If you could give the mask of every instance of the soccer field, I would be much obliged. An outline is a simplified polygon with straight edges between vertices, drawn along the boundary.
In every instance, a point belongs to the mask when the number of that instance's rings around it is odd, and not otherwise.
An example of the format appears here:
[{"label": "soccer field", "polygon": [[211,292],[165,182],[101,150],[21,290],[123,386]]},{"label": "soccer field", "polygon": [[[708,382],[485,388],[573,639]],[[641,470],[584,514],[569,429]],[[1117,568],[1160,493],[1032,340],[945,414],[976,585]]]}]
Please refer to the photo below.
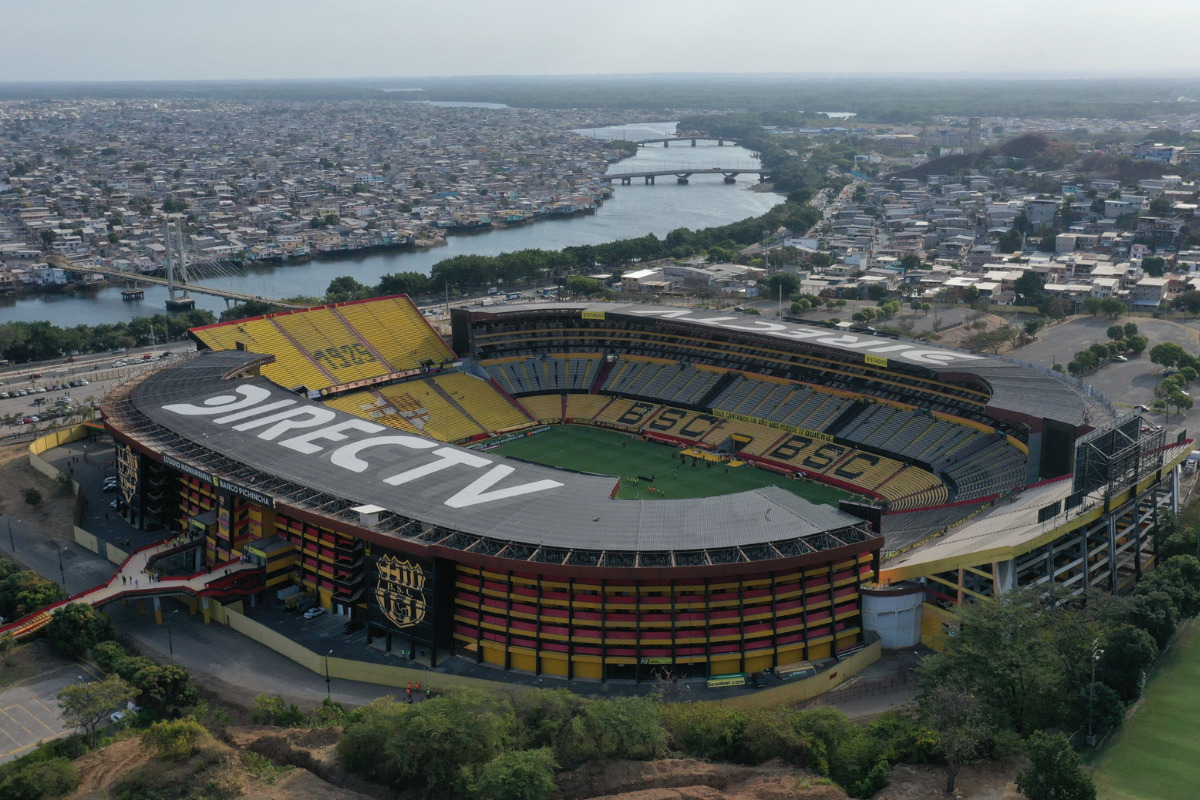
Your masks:
[{"label": "soccer field", "polygon": [[1197,796],[1200,783],[1200,735],[1196,734],[1200,714],[1200,638],[1193,623],[1166,657],[1162,666],[1151,682],[1134,715],[1124,723],[1123,727],[1095,761],[1095,778],[1099,800],[1173,800]]},{"label": "soccer field", "polygon": [[[732,468],[720,463],[692,465],[690,457],[685,465],[676,456],[679,450],[669,445],[641,441],[637,436],[591,427],[569,425],[552,427],[549,431],[518,439],[500,446],[494,452],[546,465],[587,472],[618,476],[622,481],[619,499],[684,499],[736,493],[772,485],[777,485],[812,502],[836,506],[839,500],[851,496],[842,490],[809,481],[789,479],[771,472],[747,466]],[[650,493],[647,486],[652,486],[662,493]],[[640,480],[639,476],[653,479],[649,481]]]}]

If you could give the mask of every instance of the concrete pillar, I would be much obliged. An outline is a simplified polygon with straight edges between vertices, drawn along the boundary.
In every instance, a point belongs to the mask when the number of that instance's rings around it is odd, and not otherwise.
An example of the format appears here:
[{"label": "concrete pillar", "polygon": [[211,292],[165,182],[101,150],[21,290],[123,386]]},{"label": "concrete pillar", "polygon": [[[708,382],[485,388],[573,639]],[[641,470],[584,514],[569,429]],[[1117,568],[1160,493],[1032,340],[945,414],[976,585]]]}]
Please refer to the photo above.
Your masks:
[{"label": "concrete pillar", "polygon": [[1015,559],[993,563],[993,578],[994,584],[993,589],[994,595],[998,597],[1014,589],[1016,585],[1016,566]]},{"label": "concrete pillar", "polygon": [[205,624],[211,624],[211,602],[209,597],[201,597],[201,604],[203,612],[203,620]]},{"label": "concrete pillar", "polygon": [[[1108,518],[1107,529],[1107,541],[1109,568],[1110,592],[1116,594],[1118,590],[1117,555],[1117,518],[1120,514],[1114,513]],[[1136,504],[1132,512],[1135,518],[1135,527],[1137,514]]]},{"label": "concrete pillar", "polygon": [[1178,466],[1172,470],[1170,482],[1171,492],[1171,509],[1173,513],[1178,514],[1180,509],[1179,501],[1180,489],[1180,473],[1181,467]]},{"label": "concrete pillar", "polygon": [[692,148],[697,146],[697,141],[694,137],[691,140],[691,144]]},{"label": "concrete pillar", "polygon": [[156,624],[161,625],[163,624],[163,619],[161,605],[161,598],[155,595],[152,599]]}]

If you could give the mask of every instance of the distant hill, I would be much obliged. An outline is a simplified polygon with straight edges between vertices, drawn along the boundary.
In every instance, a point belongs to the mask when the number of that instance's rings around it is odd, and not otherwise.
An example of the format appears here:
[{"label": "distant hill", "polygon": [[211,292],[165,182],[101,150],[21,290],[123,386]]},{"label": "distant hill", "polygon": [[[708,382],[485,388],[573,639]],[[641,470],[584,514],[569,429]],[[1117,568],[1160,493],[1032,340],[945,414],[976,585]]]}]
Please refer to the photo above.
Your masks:
[{"label": "distant hill", "polygon": [[1017,137],[998,146],[986,148],[978,153],[944,156],[908,170],[896,173],[892,177],[925,179],[928,175],[952,174],[967,171],[982,170],[996,165],[997,160],[1014,168],[1028,168],[1049,170],[1062,168],[1076,161],[1078,153],[1074,143],[1041,134],[1032,133]]}]

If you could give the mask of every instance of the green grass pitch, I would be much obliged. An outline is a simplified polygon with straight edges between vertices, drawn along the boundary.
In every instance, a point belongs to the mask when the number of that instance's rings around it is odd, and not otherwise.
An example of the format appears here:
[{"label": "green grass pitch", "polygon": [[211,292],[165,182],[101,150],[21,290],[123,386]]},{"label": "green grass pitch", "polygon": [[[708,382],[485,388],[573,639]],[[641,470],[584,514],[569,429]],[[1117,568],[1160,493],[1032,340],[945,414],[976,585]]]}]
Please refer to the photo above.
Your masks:
[{"label": "green grass pitch", "polygon": [[1134,713],[1095,760],[1095,777],[1099,800],[1175,800],[1197,796],[1200,779],[1200,737],[1196,731],[1200,710],[1200,637],[1193,622],[1165,658]]},{"label": "green grass pitch", "polygon": [[[840,489],[804,480],[795,480],[747,465],[732,469],[718,462],[708,466],[703,462],[693,468],[690,457],[685,465],[676,458],[677,448],[670,445],[646,442],[628,434],[597,428],[570,425],[555,426],[548,431],[512,441],[496,448],[493,452],[551,466],[621,477],[622,485],[618,497],[622,499],[683,499],[730,494],[776,484],[812,502],[836,506],[839,500],[851,496]],[[654,477],[652,485],[664,494],[649,493],[646,481],[632,482],[639,476]]]}]

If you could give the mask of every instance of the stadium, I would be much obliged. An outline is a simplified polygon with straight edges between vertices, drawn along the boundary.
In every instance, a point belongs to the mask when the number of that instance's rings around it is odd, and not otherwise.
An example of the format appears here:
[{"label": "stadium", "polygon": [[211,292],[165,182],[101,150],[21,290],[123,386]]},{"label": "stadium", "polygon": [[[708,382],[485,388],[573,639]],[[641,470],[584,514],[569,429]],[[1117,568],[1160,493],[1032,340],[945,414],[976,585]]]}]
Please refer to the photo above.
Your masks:
[{"label": "stadium", "polygon": [[263,568],[251,604],[302,594],[368,629],[368,645],[438,663],[451,655],[502,669],[588,680],[645,680],[666,666],[676,675],[715,678],[842,658],[877,634],[890,647],[939,636],[943,607],[1031,585],[1123,593],[1155,562],[1152,528],[1159,509],[1177,507],[1179,465],[1191,449],[1182,433],[1173,443],[1136,411],[1123,415],[1083,382],[1027,364],[866,333],[705,310],[616,303],[537,303],[453,309],[448,344],[406,297],[389,297],[288,312],[194,329],[199,353],[128,382],[104,400],[103,417],[118,446],[123,512],[134,525],[201,538],[207,564],[246,559]]}]

